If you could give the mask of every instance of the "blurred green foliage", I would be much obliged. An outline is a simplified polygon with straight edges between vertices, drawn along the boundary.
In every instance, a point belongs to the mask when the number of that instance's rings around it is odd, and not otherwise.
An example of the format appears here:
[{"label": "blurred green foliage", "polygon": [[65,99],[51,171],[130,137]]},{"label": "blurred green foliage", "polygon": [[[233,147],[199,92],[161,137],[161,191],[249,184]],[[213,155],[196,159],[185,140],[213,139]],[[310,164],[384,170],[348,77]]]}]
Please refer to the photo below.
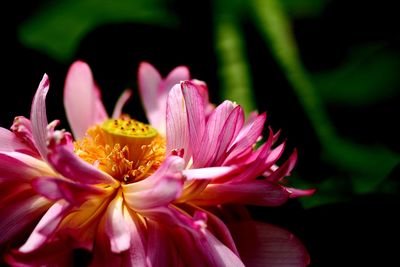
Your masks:
[{"label": "blurred green foliage", "polygon": [[81,39],[94,28],[109,23],[127,22],[132,21],[149,23],[172,27],[177,25],[178,21],[177,17],[167,9],[166,2],[162,0],[121,0],[109,1],[87,0],[61,0],[57,1],[47,2],[40,10],[20,27],[19,32],[20,40],[29,47],[37,49],[60,61],[68,61],[74,54]]},{"label": "blurred green foliage", "polygon": [[[371,193],[379,190],[390,172],[400,161],[400,156],[383,146],[362,145],[339,135],[327,113],[326,105],[330,103],[357,106],[364,106],[395,95],[399,80],[398,72],[400,61],[399,52],[388,50],[382,52],[376,44],[366,44],[356,48],[350,53],[346,62],[336,68],[313,73],[308,71],[301,59],[292,28],[292,19],[299,17],[317,16],[321,14],[329,0],[280,0],[257,0],[239,1],[216,0],[212,2],[214,10],[215,51],[218,58],[218,69],[222,87],[221,97],[239,101],[247,112],[255,109],[255,105],[249,61],[245,52],[246,42],[240,20],[244,17],[254,23],[295,92],[321,143],[323,159],[337,168],[339,176],[327,177],[320,185],[312,184],[303,177],[298,177],[292,181],[300,187],[316,187],[319,191],[312,197],[302,199],[305,208],[334,202],[343,201],[355,194]],[[82,37],[95,27],[108,23],[119,22],[144,22],[173,27],[179,26],[179,17],[167,8],[166,1],[160,0],[129,0],[107,1],[85,0],[65,0],[47,5],[20,27],[20,39],[26,46],[37,49],[61,61],[67,61],[71,59]]]}]

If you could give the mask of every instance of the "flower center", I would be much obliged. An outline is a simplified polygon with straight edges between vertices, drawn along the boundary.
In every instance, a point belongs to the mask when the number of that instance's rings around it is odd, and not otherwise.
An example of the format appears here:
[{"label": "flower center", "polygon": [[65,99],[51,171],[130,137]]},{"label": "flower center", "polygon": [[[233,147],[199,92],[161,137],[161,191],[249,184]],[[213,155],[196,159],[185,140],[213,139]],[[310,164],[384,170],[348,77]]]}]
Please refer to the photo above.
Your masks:
[{"label": "flower center", "polygon": [[122,182],[127,183],[135,182],[143,179],[149,176],[155,172],[165,157],[165,139],[159,135],[152,126],[126,117],[124,118],[106,120],[103,124],[92,127],[86,132],[86,137],[74,143],[75,153],[84,160],[111,175]]}]

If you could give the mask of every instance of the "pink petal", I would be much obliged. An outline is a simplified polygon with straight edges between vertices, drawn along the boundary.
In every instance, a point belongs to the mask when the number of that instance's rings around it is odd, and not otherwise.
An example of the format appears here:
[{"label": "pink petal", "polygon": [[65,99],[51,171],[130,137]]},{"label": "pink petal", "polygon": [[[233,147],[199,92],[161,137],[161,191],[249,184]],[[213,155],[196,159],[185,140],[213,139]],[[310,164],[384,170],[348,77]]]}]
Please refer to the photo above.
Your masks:
[{"label": "pink petal", "polygon": [[31,110],[31,114],[32,132],[35,143],[39,152],[41,156],[45,159],[47,158],[47,144],[46,146],[47,138],[47,127],[48,123],[47,119],[45,99],[49,89],[49,80],[47,75],[45,74],[42,79],[37,90],[33,100]]},{"label": "pink petal", "polygon": [[316,189],[300,189],[285,187],[286,190],[290,193],[289,197],[291,198],[295,198],[300,197],[309,196],[313,195],[316,191]]},{"label": "pink petal", "polygon": [[204,257],[208,262],[207,266],[245,266],[238,256],[231,250],[226,246],[220,242],[216,237],[206,230],[205,232],[204,239],[196,239],[198,246]]},{"label": "pink petal", "polygon": [[174,85],[178,84],[183,81],[189,80],[190,78],[190,74],[189,69],[185,66],[178,66],[172,70],[162,82],[162,84],[159,89],[159,93],[163,93],[164,97],[165,97],[163,102],[166,103],[166,99],[167,93],[171,90]]},{"label": "pink petal", "polygon": [[109,239],[105,232],[104,219],[98,228],[95,240],[92,262],[91,261],[90,266],[94,267],[113,266],[122,266],[122,254],[116,254],[111,251],[111,247]]},{"label": "pink petal", "polygon": [[183,252],[180,256],[177,251],[178,246],[182,250],[188,250],[187,245],[189,244],[185,243],[174,244],[173,240],[173,236],[168,232],[168,228],[162,223],[159,223],[155,221],[149,220],[147,224],[148,239],[147,246],[147,250],[148,266],[192,266],[196,267],[201,265],[183,265],[181,261],[186,256]]},{"label": "pink petal", "polygon": [[166,147],[166,152],[168,155],[171,151],[176,150],[183,149],[185,162],[188,163],[191,156],[191,150],[189,144],[189,139],[188,118],[186,113],[186,109],[181,87],[179,84],[174,86],[171,90],[169,94],[167,103],[166,120],[167,125],[166,130],[166,138],[167,142]]},{"label": "pink petal", "polygon": [[[269,166],[265,162],[268,157],[272,143],[273,138],[272,129],[270,132],[268,140],[263,144],[246,159],[236,164],[241,164],[241,168],[244,168],[242,172],[240,172],[233,178],[235,182],[242,182],[250,180],[253,180],[264,173]],[[217,182],[223,182],[224,180],[222,179]]]},{"label": "pink petal", "polygon": [[146,228],[140,224],[140,219],[135,213],[130,211],[125,205],[123,210],[124,217],[131,235],[130,240],[130,247],[129,251],[125,252],[123,260],[123,266],[146,266],[147,260],[145,248],[146,247],[146,243],[144,235],[145,235]]},{"label": "pink petal", "polygon": [[[205,128],[205,117],[204,112],[203,101],[199,93],[197,88],[194,84],[189,81],[181,82],[182,93],[184,98],[187,118],[189,130],[189,137],[191,149],[195,156],[204,144],[201,143],[204,134]],[[178,132],[174,134],[179,134]]]},{"label": "pink petal", "polygon": [[48,156],[49,161],[55,170],[67,178],[77,182],[89,184],[107,184],[113,186],[117,186],[118,182],[112,178],[109,174],[105,173],[86,162],[81,159],[66,146],[59,144],[52,147],[50,152]]},{"label": "pink petal", "polygon": [[38,151],[37,150],[32,131],[32,124],[30,120],[22,116],[18,116],[14,118],[13,124],[11,127],[11,129],[15,135],[17,137],[22,141],[26,144],[25,145],[29,147],[32,152],[34,152],[34,156],[40,156]]},{"label": "pink petal", "polygon": [[207,216],[207,229],[219,240],[237,255],[239,255],[236,246],[232,237],[230,231],[222,220],[210,212],[206,212]]},{"label": "pink petal", "polygon": [[122,112],[122,110],[124,106],[131,96],[132,95],[132,91],[128,89],[121,94],[117,102],[112,115],[112,118],[116,118],[117,119],[121,116]]},{"label": "pink petal", "polygon": [[15,193],[15,189],[14,192],[13,197],[8,201],[3,198],[1,200],[1,204],[5,204],[0,206],[0,229],[1,233],[0,238],[0,244],[1,244],[9,240],[14,236],[24,230],[25,227],[39,218],[40,215],[44,213],[49,206],[49,202],[43,198],[33,195],[33,192],[30,190],[21,190]]},{"label": "pink petal", "polygon": [[230,154],[226,160],[227,162],[231,159],[239,156],[254,145],[257,141],[257,140],[261,135],[264,125],[266,118],[266,113],[258,116],[251,120],[248,120],[244,126],[236,137],[234,141],[228,150]]},{"label": "pink petal", "polygon": [[211,180],[219,178],[228,174],[235,170],[235,167],[231,166],[223,166],[221,167],[211,167],[205,168],[189,169],[183,170],[183,173],[187,181],[194,180]]},{"label": "pink petal", "polygon": [[236,183],[210,184],[198,195],[190,201],[199,205],[215,205],[232,203],[237,204],[246,204],[268,206],[277,206],[282,204],[287,201],[289,194],[283,187],[261,180],[257,180],[248,182]]},{"label": "pink petal", "polygon": [[36,148],[36,146],[32,143],[33,141],[33,136],[29,139],[27,138],[23,138],[25,137],[23,133],[19,132],[15,133],[16,132],[12,132],[7,129],[0,127],[0,153],[3,152],[18,152],[25,153],[31,155],[35,157],[40,157],[39,153]]},{"label": "pink petal", "polygon": [[123,200],[120,191],[117,196],[110,203],[105,215],[106,216],[105,223],[105,232],[110,240],[111,251],[115,253],[119,253],[126,250],[130,249],[131,235],[130,230],[128,225],[125,220],[123,213]]},{"label": "pink petal", "polygon": [[267,180],[273,182],[277,182],[284,177],[290,175],[290,173],[294,167],[297,160],[297,150],[295,149],[292,154],[286,162],[271,174],[267,177]]},{"label": "pink petal", "polygon": [[70,208],[69,204],[58,202],[51,207],[49,209],[46,213],[41,219],[38,224],[33,231],[26,242],[19,249],[20,252],[27,253],[31,252],[35,250],[44,244],[53,234],[56,230],[59,224],[64,217],[65,214]]},{"label": "pink petal", "polygon": [[161,113],[159,105],[162,100],[160,102],[159,97],[159,89],[162,78],[159,72],[150,64],[146,62],[142,62],[139,66],[138,75],[139,90],[143,105],[148,119],[151,125],[159,130],[159,125],[164,118],[164,117],[160,118],[160,116],[165,116]]},{"label": "pink petal", "polygon": [[63,199],[75,206],[79,206],[85,201],[95,196],[100,196],[106,192],[98,187],[90,185],[74,183],[70,181],[58,178],[48,177],[38,177],[32,181],[32,186],[36,192],[42,195],[51,200],[56,201]]},{"label": "pink petal", "polygon": [[140,210],[149,209],[167,204],[179,197],[182,192],[184,180],[181,172],[184,166],[183,159],[176,156],[168,156],[156,172],[148,178],[141,181],[123,186],[124,197],[126,202],[130,208]]},{"label": "pink petal", "polygon": [[307,266],[310,262],[309,256],[306,250],[299,240],[292,234],[285,230],[272,225],[259,222],[249,221],[245,221],[229,225],[235,240],[241,256],[246,266],[263,267],[265,266],[278,267]]},{"label": "pink petal", "polygon": [[218,137],[218,146],[213,161],[209,162],[208,165],[221,165],[226,158],[228,147],[239,131],[239,130],[243,124],[243,120],[244,114],[243,109],[238,105],[230,114],[225,122],[221,131]]},{"label": "pink petal", "polygon": [[92,73],[88,65],[85,62],[77,61],[71,65],[66,78],[64,90],[64,104],[67,117],[75,138],[79,139],[83,138],[88,128],[107,119],[107,114],[101,100],[100,92],[95,85]]},{"label": "pink petal", "polygon": [[68,267],[73,266],[73,257],[72,244],[67,240],[59,239],[43,246],[34,251],[30,253],[22,253],[18,251],[14,251],[10,254],[6,255],[5,258],[6,262],[12,266],[24,267],[33,266],[47,266]]},{"label": "pink petal", "polygon": [[167,96],[172,87],[180,82],[180,81],[189,79],[190,74],[187,68],[183,66],[177,67],[170,72],[164,81],[158,71],[150,64],[146,62],[142,62],[139,67],[139,71],[138,75],[139,79],[139,87],[140,93],[148,119],[152,126],[156,128],[161,134],[165,134],[165,120]]},{"label": "pink petal", "polygon": [[229,101],[225,101],[215,109],[208,119],[205,132],[201,141],[201,145],[197,151],[197,153],[193,155],[193,168],[203,167],[210,166],[207,164],[211,163],[215,156],[220,145],[221,139],[219,139],[222,130],[224,126],[227,119],[236,106],[235,104]]},{"label": "pink petal", "polygon": [[205,82],[199,80],[193,79],[190,81],[196,86],[201,97],[203,101],[204,111],[206,119],[208,119],[209,115],[211,114],[215,107],[214,104],[210,103],[209,101],[209,97],[208,88]]},{"label": "pink petal", "polygon": [[[4,182],[8,181],[15,182],[25,182],[37,176],[50,175],[55,175],[55,174],[44,161],[42,161],[29,155],[16,152],[4,152],[0,154],[0,182]],[[9,167],[12,166],[12,168]]]}]

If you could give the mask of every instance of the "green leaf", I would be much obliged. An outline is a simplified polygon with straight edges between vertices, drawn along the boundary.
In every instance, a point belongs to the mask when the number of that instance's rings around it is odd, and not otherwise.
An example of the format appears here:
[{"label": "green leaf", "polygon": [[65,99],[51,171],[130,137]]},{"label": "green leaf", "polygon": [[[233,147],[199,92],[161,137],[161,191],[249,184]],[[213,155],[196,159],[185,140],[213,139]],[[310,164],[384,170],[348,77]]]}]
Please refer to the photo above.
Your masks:
[{"label": "green leaf", "polygon": [[[311,196],[298,198],[303,207],[303,208],[307,209],[323,205],[331,204],[341,202],[345,202],[351,199],[351,185],[350,180],[342,178],[344,177],[331,177],[318,184],[317,191]],[[297,188],[303,188],[303,189],[316,187],[313,185],[300,179],[299,177],[294,177],[296,178],[291,179],[293,186]]]},{"label": "green leaf", "polygon": [[325,152],[326,160],[334,164],[339,169],[351,174],[354,192],[361,194],[374,192],[400,161],[400,156],[386,148],[379,146],[364,146],[340,139],[333,139],[326,142]]},{"label": "green leaf", "polygon": [[336,69],[314,74],[312,78],[321,95],[326,102],[344,104],[350,106],[365,106],[391,97],[399,93],[400,79],[398,72],[400,68],[400,53],[397,51],[391,51],[379,46],[366,46],[362,47],[356,47],[344,65]]},{"label": "green leaf", "polygon": [[240,10],[241,2],[236,0],[232,2],[224,0],[219,0],[214,2],[215,40],[215,46],[218,63],[218,72],[221,84],[220,89],[222,99],[228,99],[236,102],[242,106],[246,114],[256,109],[254,92],[253,92],[251,80],[251,73],[245,49],[245,40],[244,35],[237,17]]},{"label": "green leaf", "polygon": [[306,17],[317,16],[321,14],[326,6],[328,4],[329,0],[300,0],[302,1],[296,0],[281,0],[282,6],[291,17],[295,17],[297,18],[302,17]]},{"label": "green leaf", "polygon": [[33,16],[20,26],[19,31],[19,40],[28,47],[38,50],[60,61],[66,61],[72,58],[81,39],[89,32],[93,29],[103,24],[109,23],[130,22],[141,22],[146,23],[161,24],[165,26],[175,26],[178,22],[177,17],[166,9],[166,1],[158,0],[122,0],[108,1],[86,0],[59,0],[61,1],[48,2],[48,5],[44,6]]},{"label": "green leaf", "polygon": [[[373,192],[382,181],[386,178],[388,174],[400,160],[398,155],[383,147],[363,146],[349,141],[337,135],[336,130],[326,113],[324,104],[310,75],[302,63],[299,55],[289,19],[281,5],[281,2],[277,0],[251,0],[249,2],[255,22],[272,52],[276,60],[284,71],[289,82],[290,82],[314,128],[321,143],[323,152],[326,161],[333,164],[341,173],[345,173],[348,178],[352,183],[352,189],[354,193],[362,193]],[[386,56],[381,64],[389,65],[389,60]],[[353,90],[350,86],[346,90]],[[376,71],[375,68],[369,71]],[[374,89],[374,92],[380,89]],[[394,65],[390,65],[392,69]]]}]

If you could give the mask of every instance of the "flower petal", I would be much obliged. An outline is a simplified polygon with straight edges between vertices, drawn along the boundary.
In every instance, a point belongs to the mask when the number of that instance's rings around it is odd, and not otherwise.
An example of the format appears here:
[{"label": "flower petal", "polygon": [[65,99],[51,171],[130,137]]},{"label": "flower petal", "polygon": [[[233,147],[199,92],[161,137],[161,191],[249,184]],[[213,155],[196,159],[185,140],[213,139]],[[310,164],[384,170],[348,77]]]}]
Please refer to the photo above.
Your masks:
[{"label": "flower petal", "polygon": [[7,129],[0,127],[0,152],[14,152],[16,151],[29,154],[33,156],[37,156],[37,152],[30,146],[26,143],[14,133],[10,131]]},{"label": "flower petal", "polygon": [[[33,157],[26,154],[15,152],[4,152],[0,154],[0,182],[4,182],[8,181],[15,182],[25,182],[37,176],[42,176],[47,175],[51,176],[55,174],[49,167],[45,162]],[[9,167],[12,166],[12,168]]]},{"label": "flower petal", "polygon": [[50,177],[38,177],[32,181],[32,186],[36,192],[42,195],[51,200],[56,201],[63,199],[75,206],[78,206],[87,200],[95,195],[99,196],[106,193],[105,191],[95,186],[83,184],[79,184],[66,180],[58,178]]},{"label": "flower petal", "polygon": [[57,202],[50,207],[46,213],[41,219],[38,224],[33,231],[26,242],[19,249],[20,252],[27,253],[31,252],[35,250],[45,243],[52,235],[54,233],[65,214],[70,208],[70,205],[66,203]]},{"label": "flower petal", "polygon": [[193,154],[196,155],[201,148],[202,144],[201,142],[204,134],[205,128],[205,119],[203,99],[201,97],[195,84],[189,81],[181,82],[182,93],[184,98],[187,118],[189,130],[189,134],[190,146]]},{"label": "flower petal", "polygon": [[208,262],[207,266],[222,266],[220,267],[227,266],[245,266],[239,257],[235,253],[222,243],[213,235],[207,230],[205,232],[204,238],[200,239],[196,239],[198,246],[204,257]]},{"label": "flower petal", "polygon": [[[148,265],[151,266],[199,266],[197,265],[185,265],[181,263],[182,258],[187,255],[178,255],[177,250],[177,245],[173,241],[167,228],[161,223],[151,220],[149,220],[147,224],[148,241],[147,244],[147,255],[149,263]],[[182,242],[178,244],[184,251],[188,244],[186,243],[182,243]]]},{"label": "flower petal", "polygon": [[166,147],[166,152],[168,155],[171,151],[183,149],[184,153],[183,157],[186,163],[188,163],[191,156],[191,151],[189,143],[189,138],[188,119],[186,111],[185,103],[180,84],[173,86],[168,96],[166,112],[166,121],[167,125],[166,132],[166,138],[167,142]]},{"label": "flower petal", "polygon": [[47,159],[47,144],[46,146],[47,138],[47,126],[48,124],[46,112],[46,106],[45,101],[47,93],[49,89],[49,80],[47,75],[45,74],[42,79],[37,90],[32,103],[31,112],[31,119],[32,132],[35,143],[39,152],[43,159]]},{"label": "flower petal", "polygon": [[112,178],[109,174],[105,173],[79,158],[76,154],[71,151],[68,147],[61,144],[57,144],[52,147],[48,156],[49,164],[50,162],[54,169],[65,177],[77,182],[89,184],[108,184],[112,186],[117,186],[118,182]]},{"label": "flower petal", "polygon": [[169,73],[165,80],[163,80],[159,72],[150,64],[146,62],[142,62],[139,67],[138,75],[139,85],[139,90],[147,117],[151,125],[157,129],[160,133],[164,135],[166,131],[165,127],[166,123],[165,120],[167,96],[172,87],[183,80],[188,80],[190,76],[188,69],[186,67],[182,66],[177,67]]},{"label": "flower petal", "polygon": [[75,138],[79,139],[83,138],[87,129],[95,124],[105,120],[108,117],[105,109],[102,103],[100,92],[94,82],[92,73],[88,65],[81,61],[76,61],[71,65],[66,78],[64,90],[64,104],[67,117]]},{"label": "flower petal", "polygon": [[277,169],[271,174],[268,177],[267,175],[267,180],[273,182],[277,182],[281,179],[286,176],[289,176],[296,163],[297,159],[297,150],[295,149],[287,161],[284,163]]},{"label": "flower petal", "polygon": [[121,115],[122,113],[122,109],[125,104],[129,99],[132,95],[132,91],[129,89],[127,89],[121,94],[117,102],[112,115],[112,118],[118,119]]},{"label": "flower petal", "polygon": [[234,166],[222,166],[220,167],[210,167],[206,168],[188,169],[183,170],[183,173],[187,181],[194,180],[211,180],[219,178],[226,175],[230,173],[236,169]]},{"label": "flower petal", "polygon": [[22,231],[28,225],[36,220],[40,215],[44,213],[49,206],[49,202],[43,198],[38,196],[33,195],[32,190],[20,190],[16,193],[13,189],[12,196],[8,201],[1,198],[0,213],[0,229],[1,233],[0,238],[0,244],[1,244],[7,241],[15,235]]},{"label": "flower petal", "polygon": [[300,197],[309,196],[313,195],[316,191],[317,190],[313,188],[311,189],[300,189],[285,187],[286,190],[290,193],[289,197],[291,198],[295,198]]},{"label": "flower petal", "polygon": [[110,203],[105,215],[106,216],[105,223],[105,232],[110,240],[111,251],[115,253],[119,253],[126,250],[130,249],[131,235],[130,230],[125,220],[123,213],[123,199],[120,191],[117,196]]},{"label": "flower petal", "polygon": [[177,156],[168,156],[156,172],[148,178],[141,181],[123,186],[124,197],[126,202],[130,208],[140,210],[153,208],[158,206],[162,206],[176,199],[182,192],[184,180],[181,172],[184,166],[183,159]]},{"label": "flower petal", "polygon": [[289,194],[283,187],[263,180],[255,180],[246,182],[236,183],[210,184],[203,191],[192,200],[195,203],[199,205],[215,205],[232,203],[239,204],[246,204],[268,206],[277,206],[283,204],[288,200]]},{"label": "flower petal", "polygon": [[124,217],[131,235],[130,240],[130,247],[129,251],[125,252],[124,255],[123,262],[122,266],[146,266],[147,262],[146,251],[145,252],[146,243],[144,235],[146,230],[144,226],[140,224],[140,218],[135,213],[130,211],[125,205],[123,210]]},{"label": "flower petal", "polygon": [[[210,116],[207,122],[205,131],[198,150],[193,155],[193,166],[194,168],[210,166],[220,146],[222,141],[221,138],[224,137],[221,133],[227,119],[236,106],[235,104],[229,101],[225,101],[215,109]],[[227,136],[232,137],[233,133],[231,131]]]},{"label": "flower petal", "polygon": [[189,69],[185,66],[178,66],[173,69],[162,82],[162,83],[159,89],[159,93],[163,93],[164,97],[165,97],[163,102],[166,103],[166,97],[168,93],[174,85],[178,84],[183,81],[189,80],[190,78],[190,74]]},{"label": "flower petal", "polygon": [[229,154],[226,160],[226,162],[239,156],[245,152],[246,150],[251,149],[261,135],[264,125],[266,118],[266,114],[264,113],[260,115],[255,117],[250,117],[249,119],[236,137],[232,144],[229,148]]},{"label": "flower petal", "polygon": [[262,267],[267,266],[276,267],[303,266],[307,266],[310,262],[309,256],[306,250],[299,240],[292,234],[285,230],[272,225],[259,222],[249,221],[245,221],[229,225],[240,254],[246,266]]},{"label": "flower petal", "polygon": [[23,253],[18,251],[14,251],[10,254],[6,255],[5,258],[6,262],[12,266],[24,267],[33,266],[49,266],[66,267],[73,266],[73,259],[74,257],[72,249],[72,244],[70,244],[69,240],[59,239],[45,245],[30,253]]}]

